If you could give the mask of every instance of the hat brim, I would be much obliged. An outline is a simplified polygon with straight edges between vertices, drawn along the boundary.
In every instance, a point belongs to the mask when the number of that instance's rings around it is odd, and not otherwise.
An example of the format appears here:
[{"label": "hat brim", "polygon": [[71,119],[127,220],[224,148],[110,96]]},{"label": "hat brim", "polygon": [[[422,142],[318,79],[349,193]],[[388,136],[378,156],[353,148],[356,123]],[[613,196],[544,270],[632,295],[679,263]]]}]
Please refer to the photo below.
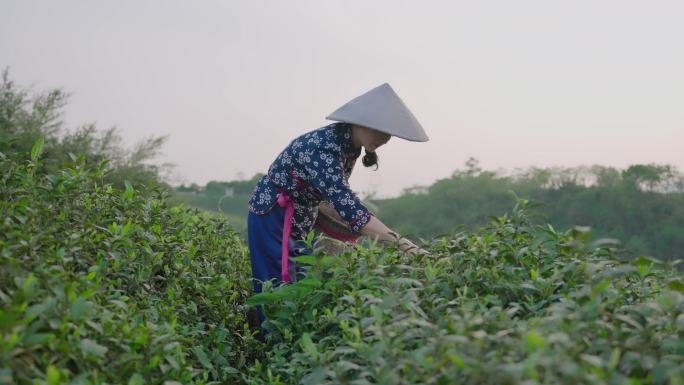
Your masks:
[{"label": "hat brim", "polygon": [[395,133],[378,127],[374,127],[366,123],[357,122],[350,119],[341,119],[332,117],[332,115],[328,115],[325,119],[347,123],[365,127],[381,132],[391,135],[391,136],[400,138],[408,141],[415,142],[425,142],[429,141],[429,137],[425,136],[426,137],[417,137],[407,136],[400,134]]}]

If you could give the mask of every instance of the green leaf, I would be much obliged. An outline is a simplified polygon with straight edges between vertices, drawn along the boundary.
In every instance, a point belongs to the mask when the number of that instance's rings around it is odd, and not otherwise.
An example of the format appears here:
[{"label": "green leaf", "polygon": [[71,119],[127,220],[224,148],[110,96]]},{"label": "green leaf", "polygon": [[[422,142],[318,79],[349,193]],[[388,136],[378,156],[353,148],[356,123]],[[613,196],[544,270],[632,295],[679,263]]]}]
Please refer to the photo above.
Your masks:
[{"label": "green leaf", "polygon": [[680,280],[674,280],[667,283],[667,287],[668,289],[682,293],[684,293],[684,283]]},{"label": "green leaf", "polygon": [[451,362],[456,366],[462,369],[466,367],[465,363],[459,355],[451,353],[448,353],[448,356]]},{"label": "green leaf", "polygon": [[[327,377],[326,368],[322,367],[317,367],[301,379],[300,383],[303,385],[315,385],[323,383]],[[363,382],[358,381],[354,381],[355,384],[363,384]]]},{"label": "green leaf", "polygon": [[617,266],[617,267],[611,270],[607,271],[604,275],[608,277],[615,278],[617,278],[626,275],[637,272],[637,267],[625,264],[623,265]]},{"label": "green leaf", "polygon": [[309,334],[309,333],[304,332],[300,340],[300,343],[302,348],[312,359],[317,360],[318,356],[318,351]]},{"label": "green leaf", "polygon": [[531,269],[530,272],[530,279],[531,277],[532,281],[536,281],[535,282],[539,280],[539,274],[537,270],[535,269]]},{"label": "green leaf", "polygon": [[632,262],[637,268],[639,275],[644,276],[650,273],[654,265],[661,263],[658,259],[643,256],[639,256],[638,258],[632,261]]},{"label": "green leaf", "polygon": [[545,344],[543,337],[538,334],[534,331],[531,331],[526,334],[524,338],[528,348],[528,351],[532,352],[538,349],[543,347]]},{"label": "green leaf", "polygon": [[89,339],[81,339],[80,345],[82,352],[86,355],[94,356],[99,358],[103,357],[107,353],[108,349],[107,347],[100,345],[94,341]]},{"label": "green leaf", "polygon": [[603,279],[594,286],[592,287],[591,291],[592,295],[596,295],[604,292],[610,286],[611,282],[609,279]]},{"label": "green leaf", "polygon": [[[27,277],[23,281],[20,285],[18,284],[17,286],[21,286],[24,292],[27,301],[31,301],[36,293],[36,282],[35,277],[33,273],[29,273]],[[15,280],[16,283],[16,277]]]},{"label": "green leaf", "polygon": [[306,265],[316,265],[318,264],[318,260],[315,256],[309,255],[303,255],[305,256],[290,257],[290,259],[298,263],[300,263]]},{"label": "green leaf", "polygon": [[46,372],[46,381],[48,385],[56,385],[60,384],[60,381],[61,375],[58,369],[52,365],[48,365]]},{"label": "green leaf", "polygon": [[320,280],[312,276],[309,276],[297,282],[296,283],[295,285],[304,287],[308,289],[313,289],[321,287],[323,284]]},{"label": "green leaf", "polygon": [[125,191],[122,195],[123,200],[131,201],[133,198],[134,194],[134,190],[132,184],[127,180],[124,181],[125,187]]},{"label": "green leaf", "polygon": [[526,282],[519,285],[520,288],[525,289],[531,290],[539,292],[540,291],[537,287],[532,284],[528,282]]},{"label": "green leaf", "polygon": [[179,370],[180,370],[180,365],[174,357],[170,356],[164,356],[165,359],[174,369]]},{"label": "green leaf", "polygon": [[127,303],[120,300],[110,300],[110,304],[111,303],[115,305],[125,311],[127,311],[129,310],[129,306]]},{"label": "green leaf", "polygon": [[580,356],[582,360],[593,366],[601,368],[603,367],[603,360],[600,356],[587,354],[581,354]]},{"label": "green leaf", "polygon": [[23,339],[24,344],[28,346],[35,345],[40,345],[50,341],[55,338],[55,335],[50,333],[37,333],[31,334],[26,335]]},{"label": "green leaf", "polygon": [[208,357],[204,351],[201,346],[196,346],[193,350],[196,356],[199,361],[206,369],[210,369],[210,370],[214,368],[211,362]]},{"label": "green leaf", "polygon": [[57,302],[54,297],[49,297],[44,299],[42,303],[34,305],[29,308],[26,313],[26,322],[29,323],[34,319],[40,315],[50,311],[56,306]]},{"label": "green leaf", "polygon": [[405,277],[400,277],[393,280],[393,286],[398,288],[404,285],[420,288],[424,286],[423,285],[419,280],[411,278]]},{"label": "green leaf", "polygon": [[31,159],[34,161],[42,154],[44,146],[44,138],[40,137],[34,144],[31,151]]},{"label": "green leaf", "polygon": [[310,230],[305,240],[305,244],[308,250],[313,248],[313,240],[315,236],[315,232],[312,230]]},{"label": "green leaf", "polygon": [[72,304],[70,308],[71,312],[71,316],[74,320],[78,321],[82,319],[88,310],[89,307],[87,301],[80,295]]},{"label": "green leaf", "polygon": [[138,373],[134,373],[130,378],[128,382],[128,385],[142,385],[145,383],[144,379],[142,375]]},{"label": "green leaf", "polygon": [[131,231],[132,227],[132,223],[130,219],[129,220],[121,229],[121,236],[126,236]]},{"label": "green leaf", "polygon": [[230,366],[222,366],[221,369],[222,372],[230,374],[240,374],[240,371]]},{"label": "green leaf", "polygon": [[591,249],[592,248],[607,247],[618,247],[621,243],[621,241],[617,239],[611,238],[603,238],[592,241],[590,244]]},{"label": "green leaf", "polygon": [[618,348],[614,348],[611,353],[609,360],[608,365],[609,370],[614,370],[617,366],[619,363],[621,354],[621,350]]},{"label": "green leaf", "polygon": [[272,293],[259,293],[254,295],[253,295],[246,300],[246,304],[252,306],[257,305],[261,305],[270,304],[277,300],[277,297]]},{"label": "green leaf", "polygon": [[634,327],[635,329],[640,331],[643,330],[643,326],[638,322],[631,317],[627,315],[621,314],[617,314],[619,315],[615,315],[615,318]]},{"label": "green leaf", "polygon": [[86,323],[88,325],[95,330],[101,334],[104,334],[104,330],[100,324],[92,321],[87,320]]}]

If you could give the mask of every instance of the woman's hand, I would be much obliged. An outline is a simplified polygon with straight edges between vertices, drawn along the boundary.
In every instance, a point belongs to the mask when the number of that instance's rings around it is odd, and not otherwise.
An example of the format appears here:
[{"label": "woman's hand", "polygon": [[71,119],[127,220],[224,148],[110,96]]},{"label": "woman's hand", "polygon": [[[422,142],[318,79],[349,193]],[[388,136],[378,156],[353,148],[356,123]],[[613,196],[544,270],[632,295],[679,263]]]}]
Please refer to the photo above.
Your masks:
[{"label": "woman's hand", "polygon": [[[391,243],[397,242],[401,251],[412,255],[425,255],[430,253],[427,250],[423,249],[415,244],[407,238],[400,235],[393,231],[389,231],[388,234],[392,240]],[[386,241],[385,243],[390,243]]]},{"label": "woman's hand", "polygon": [[401,236],[387,227],[375,216],[371,216],[371,220],[361,229],[361,233],[372,238],[376,238],[379,243],[389,245],[398,242],[400,250],[405,253],[413,255],[417,254],[422,255],[428,254],[428,251],[425,250],[416,245],[408,239]]},{"label": "woman's hand", "polygon": [[429,252],[416,245],[411,241],[407,238],[401,237],[399,241],[399,245],[400,249],[405,253],[408,253],[412,255],[424,255],[429,254]]}]

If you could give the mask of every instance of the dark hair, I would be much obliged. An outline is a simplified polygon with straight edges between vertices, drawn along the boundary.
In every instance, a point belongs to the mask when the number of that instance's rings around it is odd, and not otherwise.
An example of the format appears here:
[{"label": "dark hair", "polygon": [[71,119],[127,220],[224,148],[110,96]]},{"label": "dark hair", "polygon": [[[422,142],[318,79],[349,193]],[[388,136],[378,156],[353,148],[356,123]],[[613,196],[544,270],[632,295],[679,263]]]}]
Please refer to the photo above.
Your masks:
[{"label": "dark hair", "polygon": [[362,159],[362,162],[365,167],[370,167],[374,165],[376,166],[375,170],[379,169],[378,168],[378,158],[376,152],[370,152],[366,150],[365,154]]}]

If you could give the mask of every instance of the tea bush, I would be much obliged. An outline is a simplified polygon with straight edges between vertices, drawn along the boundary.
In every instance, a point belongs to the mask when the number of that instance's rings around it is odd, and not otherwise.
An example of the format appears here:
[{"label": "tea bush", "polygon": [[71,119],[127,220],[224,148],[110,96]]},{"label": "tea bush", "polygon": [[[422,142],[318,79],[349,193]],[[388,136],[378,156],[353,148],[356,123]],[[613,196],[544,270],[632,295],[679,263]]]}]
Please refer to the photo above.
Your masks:
[{"label": "tea bush", "polygon": [[0,143],[0,345],[0,383],[94,384],[115,383],[141,384],[206,383],[240,381],[240,375],[253,360],[257,346],[245,316],[244,301],[251,291],[250,269],[246,250],[236,233],[220,218],[180,206],[172,207],[166,202],[168,191],[126,184],[125,192],[103,183],[106,160],[94,165],[86,164],[84,156],[75,156],[56,173],[48,173],[40,158],[43,142],[38,140],[29,154],[13,152],[6,141]]},{"label": "tea bush", "polygon": [[[394,248],[360,247],[333,257],[319,252],[295,259],[309,268],[307,277],[292,285],[274,288],[266,284],[264,293],[252,297],[247,249],[223,218],[169,204],[167,190],[127,184],[124,191],[103,183],[107,160],[90,166],[83,156],[74,156],[55,173],[41,164],[42,141],[37,142],[29,155],[10,150],[12,146],[0,141],[0,383],[74,384],[89,383],[167,384],[251,383],[260,384],[558,384],[684,384],[684,281],[673,260],[666,263],[643,257],[628,262],[616,258],[611,240],[592,241],[589,230],[578,226],[562,232],[529,220],[528,200],[520,199],[510,215],[494,218],[489,225],[473,233],[463,232],[435,239],[423,246],[432,252],[425,257],[407,257]],[[265,344],[258,343],[247,319],[249,305],[265,304],[268,334]]]},{"label": "tea bush", "polygon": [[268,332],[266,360],[257,362],[250,372],[252,383],[271,384],[592,384],[684,384],[684,281],[672,264],[642,257],[628,263],[615,258],[610,240],[591,241],[590,231],[580,226],[560,233],[552,227],[533,225],[526,208],[529,202],[520,198],[512,213],[493,220],[491,224],[472,234],[464,233],[433,240],[429,257],[405,257],[391,249],[359,249],[334,258],[317,253],[297,259],[310,266],[307,278],[292,285],[268,290],[249,299],[247,303],[265,305]]}]

